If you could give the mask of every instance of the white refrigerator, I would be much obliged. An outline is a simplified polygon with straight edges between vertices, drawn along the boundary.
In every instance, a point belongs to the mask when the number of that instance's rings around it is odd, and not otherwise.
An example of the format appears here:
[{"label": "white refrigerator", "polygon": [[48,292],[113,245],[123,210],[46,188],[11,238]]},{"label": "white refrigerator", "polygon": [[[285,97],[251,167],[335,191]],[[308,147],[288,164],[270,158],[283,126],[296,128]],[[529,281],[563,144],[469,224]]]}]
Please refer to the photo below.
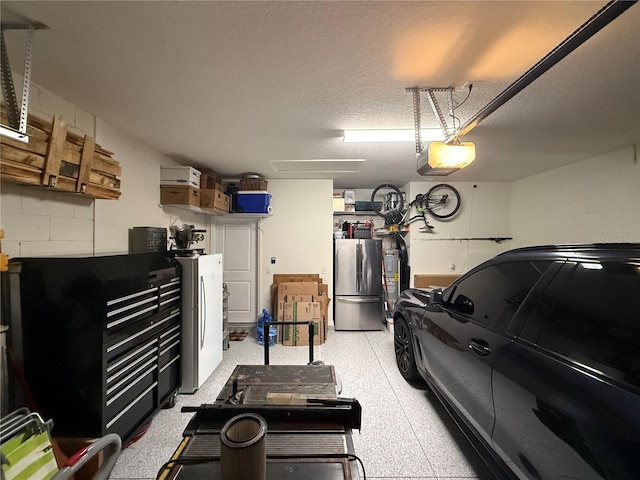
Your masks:
[{"label": "white refrigerator", "polygon": [[181,345],[182,375],[180,393],[193,393],[202,386],[222,360],[223,352],[223,281],[222,254],[204,254],[190,257],[176,257],[182,266],[182,340]]}]

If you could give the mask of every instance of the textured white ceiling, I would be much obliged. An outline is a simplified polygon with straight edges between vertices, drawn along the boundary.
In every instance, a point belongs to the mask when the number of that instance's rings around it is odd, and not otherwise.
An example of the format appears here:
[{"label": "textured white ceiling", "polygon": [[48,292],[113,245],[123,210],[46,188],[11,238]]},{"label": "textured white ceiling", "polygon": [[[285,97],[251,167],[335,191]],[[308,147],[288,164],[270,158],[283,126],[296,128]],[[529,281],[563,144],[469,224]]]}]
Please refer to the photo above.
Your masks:
[{"label": "textured white ceiling", "polygon": [[[229,178],[245,172],[258,172],[272,178],[327,177],[323,174],[275,172],[268,162],[276,160],[366,159],[358,173],[335,173],[335,188],[368,188],[383,182],[400,184],[421,179],[415,171],[415,145],[411,142],[396,144],[343,144],[338,132],[348,128],[413,128],[412,98],[406,87],[474,84],[471,96],[455,113],[463,123],[603,6],[601,1],[493,1],[443,2],[321,1],[281,2],[155,1],[14,2],[2,0],[2,23],[24,19],[45,23],[50,29],[36,32],[31,80],[183,163],[212,168]],[[636,4],[464,137],[476,143],[477,158],[473,165],[446,178],[450,181],[509,181],[640,141],[640,7]],[[11,58],[22,55],[23,41],[19,33],[6,33]],[[424,96],[421,109],[423,126],[439,126]],[[467,94],[463,91],[455,96],[459,101]]]}]

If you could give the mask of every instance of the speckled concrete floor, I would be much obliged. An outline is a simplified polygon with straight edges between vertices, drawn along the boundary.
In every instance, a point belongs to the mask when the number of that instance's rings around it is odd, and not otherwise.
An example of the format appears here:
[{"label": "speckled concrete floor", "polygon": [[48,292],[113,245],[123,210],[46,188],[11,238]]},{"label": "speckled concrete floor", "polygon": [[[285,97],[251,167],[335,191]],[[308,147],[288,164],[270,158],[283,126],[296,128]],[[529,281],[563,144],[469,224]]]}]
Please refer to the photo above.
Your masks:
[{"label": "speckled concrete floor", "polygon": [[[334,366],[342,382],[342,396],[357,398],[363,407],[362,429],[353,433],[355,452],[363,461],[368,479],[431,479],[444,480],[493,479],[492,475],[470,446],[429,390],[407,384],[397,370],[394,359],[393,335],[388,332],[338,332],[331,330],[326,343],[315,348],[315,358]],[[195,406],[213,401],[237,364],[263,364],[263,349],[250,334],[244,341],[231,342],[221,364],[203,386],[194,395],[178,395],[176,406],[172,409],[162,410],[155,416],[147,433],[134,444],[123,450],[110,478],[146,480],[155,478],[163,463],[169,459],[182,438],[182,432],[192,414],[180,413],[181,406]],[[279,345],[271,349],[270,364],[303,364],[307,361],[308,347],[284,347]]]}]

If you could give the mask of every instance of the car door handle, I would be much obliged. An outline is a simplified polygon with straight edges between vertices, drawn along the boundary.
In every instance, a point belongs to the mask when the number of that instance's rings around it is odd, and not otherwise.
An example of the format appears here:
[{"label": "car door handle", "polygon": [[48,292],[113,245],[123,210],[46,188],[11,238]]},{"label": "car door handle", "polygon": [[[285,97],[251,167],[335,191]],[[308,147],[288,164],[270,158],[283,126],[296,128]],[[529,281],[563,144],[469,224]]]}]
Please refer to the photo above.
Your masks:
[{"label": "car door handle", "polygon": [[481,339],[473,339],[473,338],[469,340],[468,345],[469,348],[476,353],[481,356],[487,356],[492,352],[487,342]]}]

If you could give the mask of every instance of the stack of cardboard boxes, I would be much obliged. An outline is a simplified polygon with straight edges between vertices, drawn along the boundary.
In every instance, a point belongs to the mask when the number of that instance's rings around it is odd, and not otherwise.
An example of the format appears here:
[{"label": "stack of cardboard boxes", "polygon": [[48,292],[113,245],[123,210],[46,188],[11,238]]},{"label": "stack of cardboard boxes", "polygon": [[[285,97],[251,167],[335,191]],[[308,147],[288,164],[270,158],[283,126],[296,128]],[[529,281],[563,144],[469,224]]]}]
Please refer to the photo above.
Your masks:
[{"label": "stack of cardboard boxes", "polygon": [[189,166],[178,166],[174,167],[161,167],[161,204],[170,204],[189,205],[219,213],[228,213],[230,205],[229,196],[224,193],[224,188],[220,178],[215,172],[206,170],[201,171]]},{"label": "stack of cardboard boxes", "polygon": [[[314,332],[313,341],[314,345],[322,344],[326,341],[328,330],[328,307],[330,300],[328,296],[328,286],[322,280],[318,274],[274,274],[271,289],[273,316],[276,321],[295,322],[314,322]],[[308,324],[298,326],[288,325],[278,327],[278,342],[286,346],[300,346],[309,345],[309,329]]]}]

